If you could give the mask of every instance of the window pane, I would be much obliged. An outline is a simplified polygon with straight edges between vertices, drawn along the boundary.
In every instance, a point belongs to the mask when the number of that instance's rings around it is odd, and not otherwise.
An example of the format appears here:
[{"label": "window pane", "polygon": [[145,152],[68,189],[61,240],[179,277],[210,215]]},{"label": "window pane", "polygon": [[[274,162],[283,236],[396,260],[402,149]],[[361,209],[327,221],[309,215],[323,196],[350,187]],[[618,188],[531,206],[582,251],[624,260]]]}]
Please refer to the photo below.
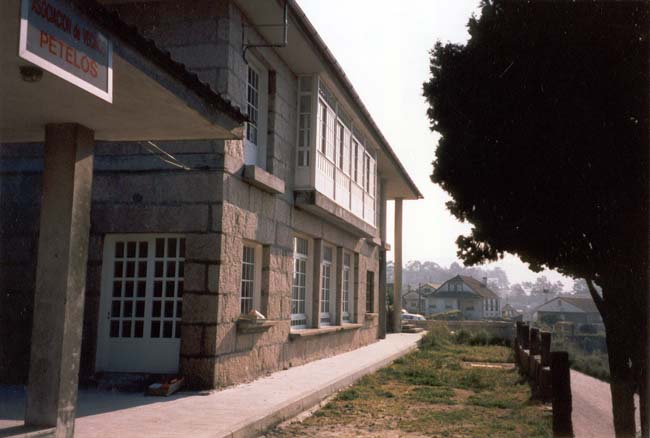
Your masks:
[{"label": "window pane", "polygon": [[124,257],[124,242],[116,242],[115,251],[115,256],[116,258],[120,258]]},{"label": "window pane", "polygon": [[253,307],[254,282],[255,262],[255,247],[245,246],[243,247],[242,262],[242,272],[240,292],[241,302],[241,313],[244,314],[249,313]]}]

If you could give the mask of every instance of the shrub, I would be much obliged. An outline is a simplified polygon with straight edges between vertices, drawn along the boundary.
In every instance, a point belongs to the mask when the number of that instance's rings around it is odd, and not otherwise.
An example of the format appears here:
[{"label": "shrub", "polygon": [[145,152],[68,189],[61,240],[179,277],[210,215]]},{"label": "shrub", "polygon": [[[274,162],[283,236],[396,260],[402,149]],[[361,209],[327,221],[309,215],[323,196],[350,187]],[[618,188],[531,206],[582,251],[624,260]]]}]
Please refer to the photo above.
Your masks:
[{"label": "shrub", "polygon": [[479,330],[475,332],[471,332],[465,329],[461,329],[454,334],[454,342],[457,344],[464,344],[474,346],[503,345],[508,345],[508,342],[502,338],[491,334],[484,329]]},{"label": "shrub", "polygon": [[432,321],[428,323],[428,330],[427,334],[420,339],[419,343],[420,349],[426,349],[439,347],[449,342],[450,334],[449,330],[447,327],[446,323],[437,323]]},{"label": "shrub", "polygon": [[598,330],[596,326],[592,324],[582,324],[579,328],[579,332],[585,334],[594,334],[598,333]]},{"label": "shrub", "polygon": [[454,342],[458,344],[469,344],[470,341],[472,337],[472,334],[468,331],[464,329],[460,329],[455,333],[454,338]]},{"label": "shrub", "polygon": [[472,334],[469,341],[469,344],[474,346],[479,345],[489,345],[491,338],[491,337],[486,331],[482,329]]}]

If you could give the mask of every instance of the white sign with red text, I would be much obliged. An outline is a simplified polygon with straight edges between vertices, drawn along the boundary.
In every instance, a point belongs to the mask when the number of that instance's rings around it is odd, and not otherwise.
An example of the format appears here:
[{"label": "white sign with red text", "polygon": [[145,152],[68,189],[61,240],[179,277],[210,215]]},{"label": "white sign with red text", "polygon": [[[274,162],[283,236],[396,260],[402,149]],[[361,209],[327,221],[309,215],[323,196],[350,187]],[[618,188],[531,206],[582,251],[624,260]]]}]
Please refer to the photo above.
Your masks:
[{"label": "white sign with red text", "polygon": [[64,0],[22,0],[19,53],[20,57],[85,90],[112,104],[113,79],[112,62],[112,43],[69,4]]}]

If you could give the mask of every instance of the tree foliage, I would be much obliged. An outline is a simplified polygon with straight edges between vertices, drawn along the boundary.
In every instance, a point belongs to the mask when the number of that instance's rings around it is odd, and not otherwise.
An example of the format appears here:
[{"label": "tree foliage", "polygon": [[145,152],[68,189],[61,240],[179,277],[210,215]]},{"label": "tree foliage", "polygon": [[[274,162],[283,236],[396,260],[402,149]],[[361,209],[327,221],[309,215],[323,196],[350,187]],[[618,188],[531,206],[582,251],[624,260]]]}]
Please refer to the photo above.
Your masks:
[{"label": "tree foliage", "polygon": [[[469,265],[500,259],[505,252],[516,254],[535,271],[547,267],[585,281],[606,323],[614,399],[626,393],[614,410],[617,433],[630,432],[631,389],[645,384],[647,352],[648,161],[648,70],[648,2],[523,2],[483,1],[480,18],[471,18],[468,25],[470,38],[466,45],[437,43],[431,53],[431,79],[423,85],[432,129],[442,134],[435,155],[432,179],[452,196],[447,208],[459,219],[473,224],[471,234],[457,238],[459,258]],[[602,287],[602,296],[596,292],[595,283]]]},{"label": "tree foliage", "polygon": [[453,196],[447,206],[455,216],[474,225],[472,234],[458,238],[459,256],[468,265],[498,259],[505,251],[517,254],[535,270],[545,266],[572,276],[599,278],[603,271],[611,271],[613,261],[622,272],[639,265],[638,255],[643,253],[648,243],[638,237],[647,224],[647,70],[646,8],[638,3],[609,8],[602,4],[485,2],[480,19],[471,19],[468,26],[471,37],[466,46],[437,43],[431,55],[431,80],[424,85],[432,128],[441,134],[432,179]]}]

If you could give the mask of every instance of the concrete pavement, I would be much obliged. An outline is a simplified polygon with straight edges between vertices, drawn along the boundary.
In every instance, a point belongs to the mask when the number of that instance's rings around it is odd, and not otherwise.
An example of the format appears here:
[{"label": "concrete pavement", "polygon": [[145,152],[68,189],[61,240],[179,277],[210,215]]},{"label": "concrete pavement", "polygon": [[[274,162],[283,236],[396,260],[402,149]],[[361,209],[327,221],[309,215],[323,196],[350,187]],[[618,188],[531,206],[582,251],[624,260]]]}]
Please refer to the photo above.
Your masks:
[{"label": "concrete pavement", "polygon": [[[124,438],[169,437],[217,438],[222,437],[253,437],[273,425],[291,417],[315,405],[329,395],[351,384],[361,377],[385,366],[397,358],[415,349],[422,334],[400,334],[388,334],[386,339],[356,350],[275,373],[250,383],[203,393],[183,392],[167,398],[148,397],[138,394],[110,393],[95,391],[80,391],[75,432],[75,437],[88,438],[120,437]],[[20,408],[21,401],[19,395],[14,395],[14,401],[0,409],[0,428],[15,424],[20,417],[15,411]]]},{"label": "concrete pavement", "polygon": [[[611,394],[609,384],[579,372],[571,370],[571,386],[573,411],[572,416],[575,438],[610,438],[614,436]],[[636,419],[639,436],[640,434],[639,405],[638,397],[635,397],[636,411]]]}]

